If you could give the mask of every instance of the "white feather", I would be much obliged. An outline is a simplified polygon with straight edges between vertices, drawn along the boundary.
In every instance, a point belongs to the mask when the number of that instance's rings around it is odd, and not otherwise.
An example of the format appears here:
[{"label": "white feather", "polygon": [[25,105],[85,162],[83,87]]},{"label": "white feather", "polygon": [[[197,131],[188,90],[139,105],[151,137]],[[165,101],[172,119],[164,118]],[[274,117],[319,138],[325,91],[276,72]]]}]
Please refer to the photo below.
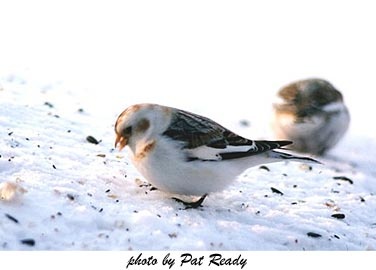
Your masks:
[{"label": "white feather", "polygon": [[244,152],[246,152],[255,147],[254,145],[246,145],[244,146],[228,146],[224,149],[208,147],[209,146],[202,146],[192,149],[187,149],[186,151],[189,155],[190,157],[205,160],[213,160],[213,161],[222,159],[220,155],[222,153]]}]

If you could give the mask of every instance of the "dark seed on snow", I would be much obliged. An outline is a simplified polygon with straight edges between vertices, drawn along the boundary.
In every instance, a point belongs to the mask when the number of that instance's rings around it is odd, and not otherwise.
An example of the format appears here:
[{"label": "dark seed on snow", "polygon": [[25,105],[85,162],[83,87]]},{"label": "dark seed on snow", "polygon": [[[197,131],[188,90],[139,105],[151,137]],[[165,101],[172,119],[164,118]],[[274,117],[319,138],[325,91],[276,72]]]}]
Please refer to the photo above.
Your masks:
[{"label": "dark seed on snow", "polygon": [[337,213],[339,214],[334,214],[330,216],[338,219],[344,219],[345,217],[345,215],[341,213]]},{"label": "dark seed on snow", "polygon": [[335,180],[340,180],[350,182],[348,183],[353,184],[353,180],[352,180],[349,178],[345,176],[336,176],[332,178]]},{"label": "dark seed on snow", "polygon": [[86,140],[91,143],[95,144],[99,144],[99,141],[95,138],[94,137],[89,135],[89,136],[86,137]]},{"label": "dark seed on snow", "polygon": [[21,240],[21,243],[25,245],[34,246],[35,244],[35,240],[33,239],[25,239]]},{"label": "dark seed on snow", "polygon": [[270,171],[270,170],[267,166],[263,165],[259,167],[260,171],[262,169],[263,170]]},{"label": "dark seed on snow", "polygon": [[11,136],[13,134],[13,130],[12,132],[10,132],[9,131],[8,136]]},{"label": "dark seed on snow", "polygon": [[172,233],[168,234],[169,237],[172,238],[177,238],[177,233]]},{"label": "dark seed on snow", "polygon": [[312,232],[308,232],[307,235],[307,236],[311,237],[316,238],[322,237],[323,236],[317,233]]},{"label": "dark seed on snow", "polygon": [[71,194],[67,194],[67,197],[72,201],[76,198]]},{"label": "dark seed on snow", "polygon": [[53,108],[54,107],[52,103],[48,102],[46,102],[43,104],[49,107],[49,108]]},{"label": "dark seed on snow", "polygon": [[341,238],[337,235],[334,235],[335,238],[339,239]]},{"label": "dark seed on snow", "polygon": [[55,169],[56,169],[56,166],[54,165],[51,166]]},{"label": "dark seed on snow", "polygon": [[12,221],[16,223],[19,223],[19,221],[14,217],[6,213],[5,216]]},{"label": "dark seed on snow", "polygon": [[250,122],[248,120],[244,119],[243,120],[239,120],[241,121],[239,122],[241,126],[248,127],[250,126]]},{"label": "dark seed on snow", "polygon": [[107,193],[111,192],[110,191],[110,189],[108,189],[104,192]]},{"label": "dark seed on snow", "polygon": [[283,195],[283,192],[282,192],[275,188],[271,187],[272,192],[275,193],[282,195]]}]

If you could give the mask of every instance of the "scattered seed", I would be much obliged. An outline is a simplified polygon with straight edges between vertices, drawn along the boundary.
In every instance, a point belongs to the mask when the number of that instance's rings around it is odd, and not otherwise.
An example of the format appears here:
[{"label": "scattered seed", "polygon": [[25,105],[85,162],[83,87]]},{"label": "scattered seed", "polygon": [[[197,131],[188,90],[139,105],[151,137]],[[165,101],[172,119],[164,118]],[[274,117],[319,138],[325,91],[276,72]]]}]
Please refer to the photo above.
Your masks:
[{"label": "scattered seed", "polygon": [[245,127],[249,127],[250,126],[250,122],[248,120],[244,119],[243,120],[239,120],[241,121],[239,122],[241,126]]},{"label": "scattered seed", "polygon": [[6,213],[5,216],[12,221],[16,223],[19,223],[19,221],[14,217]]},{"label": "scattered seed", "polygon": [[67,194],[68,200],[69,198],[72,202],[75,198],[74,195],[70,194]]},{"label": "scattered seed", "polygon": [[302,163],[302,164],[299,165],[299,168],[304,171],[311,171],[312,170],[312,166],[311,166],[307,164]]},{"label": "scattered seed", "polygon": [[308,232],[307,235],[307,236],[311,237],[316,238],[322,237],[323,236],[317,233],[312,232]]},{"label": "scattered seed", "polygon": [[99,144],[100,143],[97,139],[90,135],[86,137],[86,140],[91,143],[94,144]]},{"label": "scattered seed", "polygon": [[360,200],[361,202],[365,202],[365,199],[361,196],[360,195]]},{"label": "scattered seed", "polygon": [[30,246],[34,246],[35,244],[35,240],[33,239],[25,239],[21,240],[21,242],[22,244]]},{"label": "scattered seed", "polygon": [[279,191],[279,190],[273,187],[271,187],[272,192],[275,193],[282,195],[283,195],[283,192]]},{"label": "scattered seed", "polygon": [[270,170],[267,166],[263,165],[258,168],[261,170],[263,170],[270,171]]},{"label": "scattered seed", "polygon": [[104,192],[107,193],[111,192],[110,191],[110,189],[108,189]]},{"label": "scattered seed", "polygon": [[177,238],[177,233],[172,233],[168,234],[169,237],[172,238]]},{"label": "scattered seed", "polygon": [[12,132],[10,132],[9,131],[8,136],[11,136],[13,134],[13,130]]},{"label": "scattered seed", "polygon": [[353,180],[352,180],[349,178],[345,176],[336,176],[332,178],[335,180],[340,180],[350,182],[348,183],[353,184]]},{"label": "scattered seed", "polygon": [[103,208],[100,208],[99,212],[102,212],[103,210]]},{"label": "scattered seed", "polygon": [[44,105],[50,107],[48,108],[53,108],[54,107],[52,103],[48,102],[45,102]]},{"label": "scattered seed", "polygon": [[56,167],[53,163],[52,167],[55,169],[56,169]]},{"label": "scattered seed", "polygon": [[67,133],[71,133],[71,132],[70,128],[68,131],[67,129]]},{"label": "scattered seed", "polygon": [[79,113],[83,113],[84,111],[84,109],[83,108],[79,108],[78,111]]},{"label": "scattered seed", "polygon": [[345,215],[341,213],[336,213],[338,214],[334,214],[330,216],[338,219],[344,219],[345,217]]},{"label": "scattered seed", "polygon": [[295,184],[294,183],[293,188],[297,188],[297,185]]},{"label": "scattered seed", "polygon": [[334,235],[335,238],[339,239],[341,238],[337,235]]},{"label": "scattered seed", "polygon": [[99,157],[105,158],[107,156],[104,154],[97,154],[98,158]]}]

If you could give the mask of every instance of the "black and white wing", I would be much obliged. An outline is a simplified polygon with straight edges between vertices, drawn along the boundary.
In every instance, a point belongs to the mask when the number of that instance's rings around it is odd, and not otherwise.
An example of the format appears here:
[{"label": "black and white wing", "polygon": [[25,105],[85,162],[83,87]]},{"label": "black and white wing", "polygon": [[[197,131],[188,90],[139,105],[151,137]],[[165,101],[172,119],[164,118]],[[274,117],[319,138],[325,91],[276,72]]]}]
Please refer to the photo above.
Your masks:
[{"label": "black and white wing", "polygon": [[215,161],[238,158],[255,155],[293,143],[289,141],[265,141],[261,140],[257,141],[244,138],[234,133],[208,118],[195,114],[181,110],[175,109],[170,125],[163,135],[182,143],[184,149],[187,155],[187,160],[198,160]]}]

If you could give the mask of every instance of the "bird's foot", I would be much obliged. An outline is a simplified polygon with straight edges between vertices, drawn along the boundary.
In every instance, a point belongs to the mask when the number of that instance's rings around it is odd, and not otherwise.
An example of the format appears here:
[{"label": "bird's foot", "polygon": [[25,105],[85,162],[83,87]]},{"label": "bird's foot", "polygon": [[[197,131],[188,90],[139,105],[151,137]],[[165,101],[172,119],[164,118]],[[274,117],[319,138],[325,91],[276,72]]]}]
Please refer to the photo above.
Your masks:
[{"label": "bird's foot", "polygon": [[207,196],[209,194],[204,194],[199,200],[192,202],[187,202],[182,200],[178,198],[173,197],[174,200],[178,202],[183,204],[185,207],[185,209],[183,210],[190,209],[195,209],[201,207],[203,202]]}]

